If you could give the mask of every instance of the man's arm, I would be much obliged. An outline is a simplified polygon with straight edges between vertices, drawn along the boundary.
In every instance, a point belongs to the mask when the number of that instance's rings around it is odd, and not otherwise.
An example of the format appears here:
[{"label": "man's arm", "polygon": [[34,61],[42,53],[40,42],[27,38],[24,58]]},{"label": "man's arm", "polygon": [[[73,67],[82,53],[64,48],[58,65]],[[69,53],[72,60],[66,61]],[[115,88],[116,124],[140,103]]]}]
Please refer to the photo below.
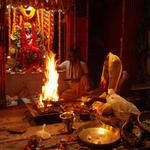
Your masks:
[{"label": "man's arm", "polygon": [[66,67],[68,64],[68,60],[64,61],[60,64],[58,66],[57,64],[57,69],[60,70],[66,69]]}]

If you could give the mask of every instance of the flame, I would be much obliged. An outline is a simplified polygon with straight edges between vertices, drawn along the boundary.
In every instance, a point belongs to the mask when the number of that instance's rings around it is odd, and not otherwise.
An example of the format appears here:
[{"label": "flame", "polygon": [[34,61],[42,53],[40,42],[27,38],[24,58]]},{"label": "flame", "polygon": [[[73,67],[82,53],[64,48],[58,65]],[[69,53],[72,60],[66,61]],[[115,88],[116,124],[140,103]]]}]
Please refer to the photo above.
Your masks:
[{"label": "flame", "polygon": [[46,80],[44,86],[42,86],[42,94],[40,96],[40,102],[39,100],[40,105],[44,106],[44,105],[43,101],[47,100],[48,101],[58,101],[59,98],[58,93],[58,81],[59,75],[56,69],[56,67],[55,54],[51,51],[49,56],[47,57],[46,58],[46,67],[45,76]]}]

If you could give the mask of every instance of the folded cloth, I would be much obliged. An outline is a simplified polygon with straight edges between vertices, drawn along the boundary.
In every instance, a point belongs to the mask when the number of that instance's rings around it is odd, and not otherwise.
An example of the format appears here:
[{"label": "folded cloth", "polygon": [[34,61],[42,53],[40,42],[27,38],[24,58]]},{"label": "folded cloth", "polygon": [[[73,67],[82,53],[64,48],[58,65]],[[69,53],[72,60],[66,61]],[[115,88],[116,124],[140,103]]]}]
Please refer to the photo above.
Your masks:
[{"label": "folded cloth", "polygon": [[139,114],[141,112],[138,109],[133,103],[129,102],[125,99],[119,95],[115,93],[116,92],[112,89],[108,89],[108,95],[106,96],[106,100],[109,105],[112,109],[114,114],[118,119],[123,120],[128,120],[129,117],[131,113],[135,114]]}]

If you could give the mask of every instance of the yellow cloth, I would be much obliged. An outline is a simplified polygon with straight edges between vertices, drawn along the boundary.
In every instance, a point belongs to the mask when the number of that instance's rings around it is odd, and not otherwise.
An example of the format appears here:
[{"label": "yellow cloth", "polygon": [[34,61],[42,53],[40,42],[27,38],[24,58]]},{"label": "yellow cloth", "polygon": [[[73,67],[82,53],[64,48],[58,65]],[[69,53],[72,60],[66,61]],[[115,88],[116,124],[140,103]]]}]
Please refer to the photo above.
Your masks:
[{"label": "yellow cloth", "polygon": [[117,89],[121,75],[122,71],[122,64],[120,58],[116,55],[112,54],[114,53],[109,52],[104,62],[102,74],[101,79],[101,83],[100,83],[103,89],[105,90],[110,89],[115,89],[113,90],[117,91]]}]

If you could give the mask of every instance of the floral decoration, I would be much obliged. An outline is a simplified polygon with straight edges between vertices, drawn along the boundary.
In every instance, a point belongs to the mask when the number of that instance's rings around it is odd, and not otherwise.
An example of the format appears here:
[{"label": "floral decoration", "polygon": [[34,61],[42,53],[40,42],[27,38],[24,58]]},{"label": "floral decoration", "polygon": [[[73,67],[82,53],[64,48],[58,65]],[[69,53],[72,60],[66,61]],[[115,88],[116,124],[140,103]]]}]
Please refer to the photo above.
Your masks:
[{"label": "floral decoration", "polygon": [[[37,62],[42,59],[42,55],[43,55],[45,50],[42,39],[42,36],[39,28],[34,26],[34,25],[29,23],[25,23],[20,26],[16,25],[14,29],[14,30],[11,35],[12,45],[10,49],[10,53],[23,65],[27,65],[26,66],[30,64],[34,64],[34,62]],[[26,30],[31,30],[32,38],[32,44],[28,44],[28,41],[26,35]]]}]

